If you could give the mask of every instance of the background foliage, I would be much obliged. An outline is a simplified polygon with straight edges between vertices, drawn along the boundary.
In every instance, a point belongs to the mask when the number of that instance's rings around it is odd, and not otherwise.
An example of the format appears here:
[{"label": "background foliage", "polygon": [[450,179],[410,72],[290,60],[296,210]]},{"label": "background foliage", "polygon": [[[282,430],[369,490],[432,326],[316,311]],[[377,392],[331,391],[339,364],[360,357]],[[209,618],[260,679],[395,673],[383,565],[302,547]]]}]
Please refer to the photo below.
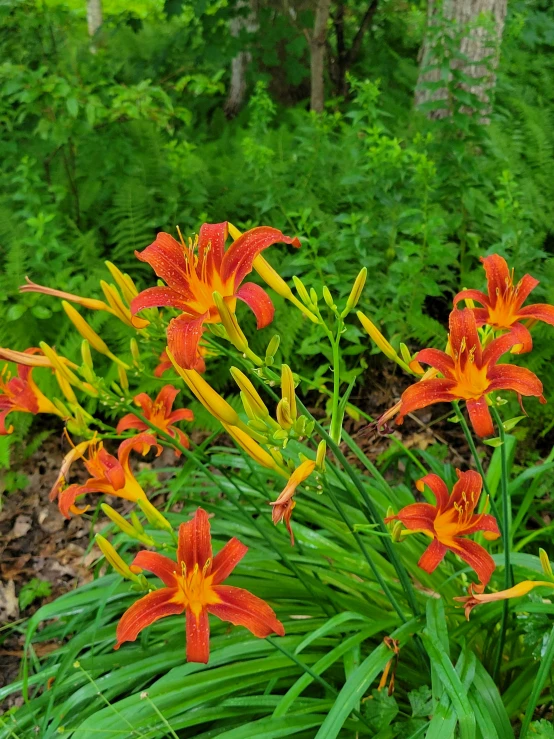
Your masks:
[{"label": "background foliage", "polygon": [[[302,250],[272,248],[267,257],[287,279],[296,274],[320,292],[324,284],[343,298],[362,264],[369,268],[368,284],[360,304],[394,344],[443,346],[451,296],[462,286],[485,286],[478,256],[496,251],[508,257],[518,276],[528,271],[541,280],[535,302],[554,302],[554,12],[548,0],[510,0],[494,102],[488,126],[461,115],[455,89],[451,118],[432,121],[412,107],[425,19],[424,2],[382,1],[350,73],[348,96],[334,96],[331,79],[325,113],[309,114],[309,47],[301,28],[312,25],[312,11],[302,9],[294,23],[269,2],[260,9],[264,33],[229,36],[228,21],[241,10],[230,0],[105,2],[103,26],[91,50],[82,3],[11,0],[1,5],[0,150],[4,176],[0,182],[0,345],[21,349],[45,339],[70,356],[79,346],[57,301],[16,291],[26,278],[78,294],[95,295],[108,258],[146,287],[152,273],[132,255],[150,243],[158,230],[192,232],[204,221],[230,220],[240,228],[269,223],[301,238]],[[240,455],[216,448],[209,461],[216,469],[232,468],[240,478],[241,504],[235,507],[186,466],[174,471],[157,492],[169,492],[172,503],[201,504],[220,517],[215,539],[236,535],[250,545],[249,559],[234,581],[271,601],[279,613],[291,614],[282,646],[301,660],[302,666],[266,642],[216,627],[209,672],[182,662],[182,622],[154,626],[137,645],[112,652],[114,625],[130,598],[128,587],[110,575],[45,606],[23,627],[29,644],[59,640],[61,648],[41,661],[31,647],[21,682],[0,691],[0,697],[23,688],[32,700],[17,713],[18,735],[63,736],[125,736],[131,720],[136,737],[162,737],[168,731],[143,689],[174,730],[206,737],[314,737],[325,721],[323,736],[438,736],[477,715],[476,737],[508,736],[506,724],[519,724],[543,657],[552,661],[551,607],[532,595],[515,614],[519,625],[497,687],[491,681],[495,629],[502,607],[478,610],[467,625],[450,603],[459,588],[443,577],[446,615],[433,602],[413,627],[440,650],[433,659],[445,672],[423,672],[414,639],[402,650],[395,697],[375,691],[359,704],[390,658],[381,636],[400,628],[342,520],[313,492],[298,514],[298,547],[291,556],[322,595],[316,604],[264,537],[285,548],[285,534],[265,519],[261,530],[250,522],[267,500],[267,490]],[[516,579],[540,577],[537,544],[551,552],[551,532],[541,514],[550,512],[551,462],[529,475],[513,462],[513,496],[518,526]],[[265,347],[272,332],[281,334],[281,359],[303,375],[325,379],[330,358],[322,335],[279,299],[273,328],[252,338]],[[251,53],[246,106],[230,121],[223,114],[231,60],[244,47]],[[395,447],[381,459],[399,504],[412,502],[413,482],[422,472]],[[346,335],[346,379],[371,365],[365,384],[382,371],[365,335],[352,321]],[[547,397],[554,397],[554,347],[548,327],[538,325],[529,366],[542,377]],[[525,440],[544,436],[554,424],[552,401],[514,431],[527,458],[538,455]],[[113,349],[128,349],[128,333],[99,314],[89,318]],[[453,471],[439,446],[414,453],[422,465],[452,479]],[[364,533],[388,578],[394,577],[377,537]],[[210,379],[221,388],[227,376],[224,360],[212,362]],[[352,36],[361,6],[347,2],[346,31]],[[454,705],[443,684],[462,688],[467,702]],[[0,467],[8,467],[11,442],[0,440]],[[550,724],[544,720],[534,726],[538,736],[552,737]],[[489,485],[498,489],[497,458],[493,456]],[[17,419],[19,438],[28,434],[30,417]],[[196,407],[199,425],[215,431],[209,417]],[[410,542],[406,560],[414,565],[420,551]],[[385,514],[383,491],[367,485]],[[417,572],[422,585],[439,590],[438,583]],[[7,487],[22,487],[22,479],[12,472]],[[347,509],[356,524],[365,522],[354,506]],[[122,535],[114,539],[125,553],[131,542]],[[538,705],[545,715],[552,699],[548,693]],[[325,685],[305,670],[325,673]]]}]

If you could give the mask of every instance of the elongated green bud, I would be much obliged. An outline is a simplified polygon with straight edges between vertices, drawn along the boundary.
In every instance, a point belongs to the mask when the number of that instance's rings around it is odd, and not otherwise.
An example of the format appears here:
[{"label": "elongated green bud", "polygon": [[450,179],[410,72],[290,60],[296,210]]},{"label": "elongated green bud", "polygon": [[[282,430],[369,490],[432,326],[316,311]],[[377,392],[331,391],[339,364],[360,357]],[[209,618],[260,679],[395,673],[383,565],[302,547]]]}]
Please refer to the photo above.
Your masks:
[{"label": "elongated green bud", "polygon": [[133,510],[130,515],[131,521],[133,525],[133,526],[139,533],[143,533],[144,532],[144,528],[137,515],[135,511]]},{"label": "elongated green bud", "polygon": [[157,528],[171,532],[174,530],[168,520],[151,504],[149,500],[138,498],[137,503],[149,522],[151,524]]},{"label": "elongated green bud", "polygon": [[133,360],[136,367],[140,364],[140,354],[139,350],[138,343],[134,337],[130,341],[130,349]]},{"label": "elongated green bud", "polygon": [[277,406],[276,415],[277,421],[279,425],[282,429],[287,430],[291,428],[294,422],[294,420],[291,415],[289,402],[284,398],[279,401]]},{"label": "elongated green bud", "polygon": [[216,290],[213,294],[213,299],[216,306],[223,325],[226,331],[228,338],[233,345],[242,353],[246,352],[248,348],[248,342],[238,323],[235,314],[230,311],[225,301]]},{"label": "elongated green bud", "polygon": [[367,274],[367,268],[363,267],[360,271],[355,281],[344,310],[342,314],[343,318],[355,308],[358,303],[365,285]]},{"label": "elongated green bud", "polygon": [[266,365],[270,366],[273,364],[275,355],[277,353],[280,343],[280,336],[277,334],[275,334],[269,343],[267,349],[266,348],[265,361]]},{"label": "elongated green bud", "polygon": [[132,538],[136,539],[148,546],[153,546],[155,542],[150,536],[144,533],[144,530],[140,531],[137,529],[109,505],[105,504],[101,504],[101,508],[105,515],[124,533],[125,533]]},{"label": "elongated green bud", "polygon": [[411,363],[412,359],[410,352],[408,348],[404,343],[400,343],[400,351],[403,359],[408,365]]},{"label": "elongated green bud", "polygon": [[297,411],[295,391],[295,386],[293,374],[289,366],[283,363],[281,373],[281,379],[282,399],[287,401],[289,406],[291,419],[294,421],[297,416]]},{"label": "elongated green bud", "polygon": [[129,384],[127,375],[125,370],[122,366],[118,365],[118,373],[121,387],[125,390],[129,390]]},{"label": "elongated green bud", "polygon": [[123,577],[139,584],[141,583],[141,579],[137,573],[132,572],[130,568],[120,556],[109,541],[99,534],[95,534],[95,540],[105,558],[115,571]]},{"label": "elongated green bud", "polygon": [[293,277],[293,281],[297,291],[301,299],[306,305],[311,306],[312,304],[310,297],[306,288],[300,279],[295,275]]},{"label": "elongated green bud", "polygon": [[322,440],[318,445],[316,456],[316,468],[321,471],[324,471],[325,467],[326,451],[326,442]]},{"label": "elongated green bud", "polygon": [[243,396],[246,396],[248,404],[252,411],[255,417],[263,419],[269,416],[269,411],[256,389],[248,377],[239,369],[231,366],[230,371],[233,378],[241,390]]},{"label": "elongated green bud", "polygon": [[335,310],[336,306],[333,299],[330,291],[327,286],[323,286],[323,296],[324,300],[327,305],[331,310]]},{"label": "elongated green bud", "polygon": [[542,568],[544,573],[549,576],[553,578],[553,572],[551,564],[547,554],[545,550],[539,547],[539,556]]},{"label": "elongated green bud", "polygon": [[88,341],[84,339],[81,344],[81,352],[83,364],[91,370],[95,369],[94,368],[93,361],[90,349],[90,345]]}]

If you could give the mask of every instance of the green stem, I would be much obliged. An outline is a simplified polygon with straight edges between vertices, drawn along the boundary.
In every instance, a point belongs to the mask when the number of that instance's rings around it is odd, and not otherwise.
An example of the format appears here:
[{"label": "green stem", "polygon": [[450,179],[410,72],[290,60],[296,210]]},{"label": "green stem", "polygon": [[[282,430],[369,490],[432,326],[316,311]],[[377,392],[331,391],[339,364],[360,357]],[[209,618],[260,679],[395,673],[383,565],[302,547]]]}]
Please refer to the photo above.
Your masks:
[{"label": "green stem", "polygon": [[[508,464],[505,440],[505,432],[502,420],[496,408],[492,406],[491,411],[498,429],[501,442],[501,479],[503,535],[505,575],[505,589],[512,587],[512,578],[510,560],[512,542],[511,531],[511,519],[512,515],[511,500],[508,483]],[[506,635],[509,612],[509,600],[504,600],[503,606],[500,630],[500,636],[493,674],[493,680],[497,680],[501,664]]]},{"label": "green stem", "polygon": [[333,367],[333,387],[332,406],[330,430],[330,435],[334,442],[339,444],[341,440],[342,424],[342,415],[339,411],[340,401],[340,332],[342,321],[339,324],[336,338],[330,337],[332,349]]},{"label": "green stem", "polygon": [[[315,427],[320,435],[327,443],[329,447],[360,494],[367,510],[366,517],[371,522],[377,523],[380,530],[387,533],[387,528],[377,508],[357,475],[338,446],[321,425],[311,415],[300,400],[296,400],[301,411],[315,421]],[[388,556],[395,569],[406,594],[411,609],[416,617],[420,614],[413,587],[406,570],[399,558],[389,537],[382,539]],[[358,506],[358,501],[352,492],[349,485],[345,485],[345,489],[351,496]]]},{"label": "green stem", "polygon": [[375,577],[381,588],[389,600],[392,606],[400,618],[405,624],[408,620],[404,614],[391,590],[370,556],[360,535],[354,528],[340,503],[332,490],[331,485],[326,485],[327,492],[339,514],[355,539],[364,557],[368,563]]}]

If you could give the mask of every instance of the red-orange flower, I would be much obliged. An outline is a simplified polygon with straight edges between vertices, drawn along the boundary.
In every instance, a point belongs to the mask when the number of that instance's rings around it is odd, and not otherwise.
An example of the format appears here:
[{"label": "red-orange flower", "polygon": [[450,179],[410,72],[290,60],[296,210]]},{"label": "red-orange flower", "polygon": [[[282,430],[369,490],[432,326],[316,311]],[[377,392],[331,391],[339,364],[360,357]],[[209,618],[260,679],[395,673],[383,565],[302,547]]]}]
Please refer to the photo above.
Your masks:
[{"label": "red-orange flower", "polygon": [[212,294],[218,291],[231,311],[235,310],[237,298],[246,303],[256,315],[258,329],[267,326],[273,319],[274,307],[267,293],[255,283],[243,283],[244,278],[251,272],[254,259],[265,249],[278,242],[300,246],[298,239],[286,236],[279,230],[268,227],[258,227],[245,232],[225,250],[225,243],[228,233],[227,222],[216,224],[202,224],[196,243],[190,242],[188,247],[178,242],[167,233],[159,233],[155,241],[142,252],[135,252],[137,257],[151,266],[159,278],[163,279],[167,286],[149,288],[140,293],[130,304],[133,315],[146,308],[169,306],[184,312],[170,321],[167,334],[170,351],[182,367],[200,371],[198,345],[206,323],[220,323],[221,319]]},{"label": "red-orange flower", "polygon": [[497,329],[515,329],[522,345],[521,352],[529,352],[532,348],[532,339],[528,330],[520,321],[527,319],[542,321],[554,326],[554,306],[547,304],[535,304],[523,307],[524,302],[535,287],[540,283],[527,273],[515,286],[513,273],[509,269],[505,259],[496,254],[486,257],[480,257],[486,271],[488,295],[478,290],[463,290],[454,298],[454,306],[464,299],[474,300],[482,304],[483,308],[472,308],[478,327],[487,324]]},{"label": "red-orange flower", "polygon": [[[161,390],[154,402],[146,393],[139,393],[134,399],[135,403],[141,407],[143,415],[158,428],[169,434],[188,449],[190,445],[188,437],[181,429],[177,428],[174,424],[180,421],[194,421],[193,411],[185,408],[172,411],[172,407],[177,394],[181,391],[170,385],[166,385]],[[155,433],[148,425],[134,414],[130,413],[121,418],[115,431],[119,434],[129,429],[133,429]],[[180,456],[181,452],[175,449],[176,456]]]},{"label": "red-orange flower", "polygon": [[146,551],[139,552],[131,565],[151,572],[163,581],[165,587],[150,593],[133,604],[123,615],[117,627],[117,650],[125,641],[134,641],[143,629],[163,617],[186,613],[186,661],[207,663],[209,658],[209,614],[236,625],[243,625],[257,637],[264,638],[273,633],[283,636],[285,632],[283,626],[267,603],[244,589],[222,585],[249,549],[234,537],[213,558],[212,553],[210,526],[207,513],[202,508],[198,508],[193,519],[180,525],[177,562],[157,553]]},{"label": "red-orange flower", "polygon": [[[33,367],[21,364],[17,364],[17,377],[11,377],[6,364],[0,374],[0,435],[10,434],[13,430],[13,426],[6,427],[6,418],[9,413],[16,411],[34,414],[41,413],[50,413],[62,415],[56,407],[39,389],[32,378]],[[29,348],[23,353],[31,355],[41,351],[37,348]]]},{"label": "red-orange flower", "polygon": [[546,402],[542,394],[542,384],[538,377],[528,369],[507,364],[497,365],[499,358],[522,340],[514,330],[494,340],[483,349],[480,340],[473,311],[466,307],[462,310],[455,309],[451,312],[449,322],[450,327],[449,342],[451,355],[436,349],[424,349],[416,355],[415,360],[430,365],[441,373],[444,377],[422,380],[409,387],[402,395],[400,408],[396,423],[400,425],[407,414],[435,403],[465,400],[471,422],[476,433],[481,437],[493,435],[494,429],[486,398],[487,393],[503,390],[513,390],[520,396],[537,396],[542,404]]},{"label": "red-orange flower", "polygon": [[441,478],[434,474],[429,474],[417,481],[416,486],[421,492],[426,484],[435,496],[436,505],[425,503],[417,503],[406,506],[397,515],[386,518],[386,523],[398,518],[408,530],[424,533],[433,539],[417,564],[428,573],[432,573],[441,562],[448,550],[455,553],[475,570],[484,588],[489,581],[495,567],[493,559],[483,547],[471,540],[460,538],[478,531],[484,531],[486,539],[493,540],[500,536],[496,519],[487,513],[474,514],[482,489],[482,478],[477,472],[456,470],[458,479],[449,495],[447,486]]},{"label": "red-orange flower", "polygon": [[[61,472],[50,493],[50,500],[58,499],[59,511],[68,519],[70,513],[83,514],[89,506],[81,509],[75,506],[76,497],[91,493],[105,493],[132,501],[147,500],[147,496],[135,478],[130,468],[129,457],[131,451],[135,450],[146,455],[152,446],[156,446],[158,456],[163,449],[151,434],[141,433],[120,443],[116,457],[108,453],[101,442],[94,441],[81,443],[69,453],[64,461]],[[64,489],[66,479],[71,463],[83,455],[88,450],[88,457],[83,459],[84,465],[91,476],[83,485],[73,484]]]}]

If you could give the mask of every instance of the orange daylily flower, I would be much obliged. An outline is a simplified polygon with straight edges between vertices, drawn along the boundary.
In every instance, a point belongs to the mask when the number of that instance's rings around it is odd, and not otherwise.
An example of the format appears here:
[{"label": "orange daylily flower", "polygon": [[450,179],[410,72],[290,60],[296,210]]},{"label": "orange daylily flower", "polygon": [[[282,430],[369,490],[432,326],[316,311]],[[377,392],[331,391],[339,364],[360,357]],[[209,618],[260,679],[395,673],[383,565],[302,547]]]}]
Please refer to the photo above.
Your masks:
[{"label": "orange daylily flower", "polygon": [[214,558],[212,553],[210,526],[206,511],[198,507],[193,519],[180,525],[176,562],[158,553],[142,551],[137,554],[131,566],[147,570],[161,579],[165,586],[148,594],[133,604],[123,615],[117,627],[115,650],[127,641],[134,641],[143,629],[163,617],[185,613],[186,619],[186,660],[192,662],[208,663],[209,658],[209,614],[236,625],[243,625],[257,637],[264,638],[273,633],[284,636],[285,632],[283,626],[267,603],[244,589],[222,585],[249,549],[235,538],[231,539]]},{"label": "orange daylily flower", "polygon": [[444,481],[436,474],[429,474],[417,481],[416,486],[421,492],[426,484],[435,496],[436,505],[425,503],[417,503],[406,506],[395,515],[385,519],[386,523],[396,519],[400,520],[408,530],[423,533],[432,539],[417,565],[431,574],[441,562],[448,550],[455,553],[475,570],[484,589],[496,567],[492,558],[482,546],[471,540],[461,538],[478,531],[485,531],[485,538],[493,540],[500,536],[496,518],[486,513],[474,514],[482,489],[482,477],[476,472],[455,470],[458,477],[450,495]]},{"label": "orange daylily flower", "polygon": [[450,331],[449,336],[450,354],[431,348],[422,350],[415,356],[415,360],[430,365],[441,373],[443,377],[422,380],[412,385],[403,393],[396,423],[401,424],[407,414],[436,403],[465,400],[471,422],[476,433],[482,437],[492,435],[495,431],[485,395],[495,391],[513,390],[520,396],[537,396],[541,403],[545,403],[542,384],[538,377],[528,369],[507,364],[497,365],[499,358],[522,340],[514,330],[494,340],[483,349],[478,333],[474,312],[468,308],[461,310],[455,309],[451,312],[449,322]]},{"label": "orange daylily flower", "polygon": [[483,308],[473,308],[477,326],[489,325],[496,329],[512,329],[516,331],[522,346],[520,353],[529,352],[532,348],[532,340],[529,331],[520,321],[527,319],[544,322],[554,326],[554,306],[547,304],[535,304],[521,307],[534,288],[540,283],[527,273],[515,286],[513,271],[510,273],[506,260],[497,254],[486,257],[480,257],[486,271],[488,295],[478,290],[463,290],[454,297],[454,306],[464,299],[474,300],[482,304]]},{"label": "orange daylily flower", "polygon": [[[189,437],[180,429],[173,425],[180,421],[194,421],[194,415],[192,411],[186,408],[172,411],[173,403],[180,390],[168,384],[163,387],[154,401],[145,393],[138,394],[134,399],[135,403],[140,406],[145,417],[158,428],[168,433],[188,449],[190,445]],[[120,434],[129,429],[135,429],[141,431],[147,431],[152,434],[156,432],[134,414],[129,413],[120,420],[115,433]],[[175,450],[176,457],[181,455],[180,450]]]},{"label": "orange daylily flower", "polygon": [[309,477],[315,469],[316,465],[314,461],[308,460],[301,463],[297,469],[292,474],[283,490],[276,501],[269,503],[273,507],[272,514],[272,521],[276,525],[283,520],[290,535],[291,545],[294,546],[294,537],[291,524],[291,516],[296,503],[293,499],[297,487]]},{"label": "orange daylily flower", "polygon": [[[44,413],[49,413],[61,416],[61,412],[56,407],[38,388],[32,377],[33,367],[26,364],[17,364],[17,377],[11,377],[6,364],[0,374],[0,435],[6,435],[13,432],[13,426],[6,427],[6,418],[9,413],[16,411],[33,414]],[[21,354],[30,356],[41,351],[37,348],[30,348]]]},{"label": "orange daylily flower", "polygon": [[521,597],[527,594],[537,587],[543,587],[554,588],[554,583],[546,581],[528,581],[523,581],[508,589],[493,593],[486,593],[476,592],[475,586],[470,585],[468,589],[468,596],[456,597],[453,599],[460,602],[464,605],[466,619],[469,620],[471,612],[475,606],[486,603]]},{"label": "orange daylily flower", "polygon": [[[129,457],[131,451],[135,450],[145,456],[153,445],[157,447],[157,456],[163,450],[152,434],[141,433],[136,436],[125,440],[120,444],[116,457],[107,452],[102,442],[91,441],[82,443],[69,452],[62,465],[62,469],[50,493],[50,500],[58,499],[59,510],[65,518],[70,518],[69,512],[79,515],[87,511],[89,506],[80,509],[75,505],[76,497],[91,493],[100,493],[109,494],[135,502],[139,500],[147,500],[146,494],[135,478],[130,468]],[[88,456],[82,460],[91,477],[82,485],[72,484],[64,488],[71,463],[82,456],[88,450]]]},{"label": "orange daylily flower", "polygon": [[182,314],[170,321],[167,334],[170,351],[180,365],[187,369],[199,369],[199,356],[198,345],[206,323],[220,323],[221,319],[213,297],[214,291],[219,293],[230,310],[234,313],[237,298],[246,303],[254,312],[259,330],[273,321],[274,307],[267,293],[255,283],[243,283],[244,278],[251,272],[254,259],[265,249],[278,242],[300,246],[298,239],[286,236],[279,230],[268,227],[258,227],[244,233],[225,250],[228,228],[227,222],[216,224],[202,224],[196,242],[189,241],[189,245],[181,244],[167,233],[159,233],[155,241],[142,252],[135,252],[137,258],[150,264],[159,278],[163,279],[167,286],[149,288],[140,293],[131,303],[131,311],[133,315],[147,308],[169,306],[181,310]]}]

